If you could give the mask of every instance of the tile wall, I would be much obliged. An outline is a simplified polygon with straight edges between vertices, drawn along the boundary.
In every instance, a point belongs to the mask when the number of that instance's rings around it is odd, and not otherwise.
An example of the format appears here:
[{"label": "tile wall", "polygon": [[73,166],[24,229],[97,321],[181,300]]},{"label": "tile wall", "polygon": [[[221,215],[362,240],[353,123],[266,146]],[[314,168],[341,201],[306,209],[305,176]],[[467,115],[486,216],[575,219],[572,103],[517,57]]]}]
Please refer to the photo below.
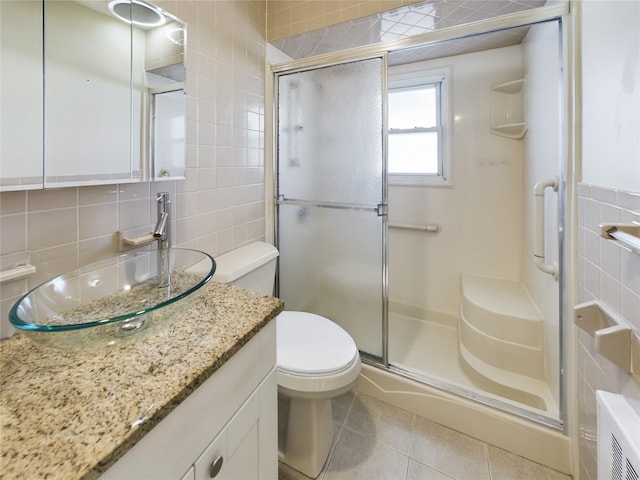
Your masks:
[{"label": "tile wall", "polygon": [[338,23],[356,19],[409,4],[416,3],[423,0],[268,0],[267,5],[267,37],[270,41],[318,29]]},{"label": "tile wall", "polygon": [[19,295],[52,276],[113,254],[117,251],[117,230],[133,236],[148,233],[156,219],[155,193],[159,191],[173,192],[174,245],[201,249],[216,254],[264,237],[264,108],[265,2],[256,0],[175,0],[154,2],[186,21],[188,26],[187,75],[187,164],[187,181],[179,181],[0,193],[0,271],[28,261],[37,267],[37,273],[28,279],[4,283],[0,287],[0,337],[14,333],[7,320],[8,310]]},{"label": "tile wall", "polygon": [[[600,237],[599,223],[640,223],[640,193],[633,193],[583,184],[579,184],[578,189],[579,224],[578,229],[578,303],[597,299],[626,321],[640,338],[640,256],[617,243]],[[597,432],[595,391],[601,389],[616,393],[622,393],[640,416],[640,383],[595,351],[593,338],[578,328],[578,374],[579,476],[580,480],[597,480]]]}]

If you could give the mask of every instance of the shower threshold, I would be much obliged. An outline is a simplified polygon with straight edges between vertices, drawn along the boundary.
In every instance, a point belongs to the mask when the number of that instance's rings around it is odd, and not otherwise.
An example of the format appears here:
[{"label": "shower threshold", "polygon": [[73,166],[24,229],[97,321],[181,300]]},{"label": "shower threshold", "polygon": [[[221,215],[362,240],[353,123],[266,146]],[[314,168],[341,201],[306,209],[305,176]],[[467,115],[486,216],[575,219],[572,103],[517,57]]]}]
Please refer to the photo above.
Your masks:
[{"label": "shower threshold", "polygon": [[368,355],[362,354],[363,368],[354,390],[390,404],[426,419],[440,424],[469,436],[567,474],[571,472],[571,445],[560,421],[476,394],[416,373],[392,365],[385,367]]}]

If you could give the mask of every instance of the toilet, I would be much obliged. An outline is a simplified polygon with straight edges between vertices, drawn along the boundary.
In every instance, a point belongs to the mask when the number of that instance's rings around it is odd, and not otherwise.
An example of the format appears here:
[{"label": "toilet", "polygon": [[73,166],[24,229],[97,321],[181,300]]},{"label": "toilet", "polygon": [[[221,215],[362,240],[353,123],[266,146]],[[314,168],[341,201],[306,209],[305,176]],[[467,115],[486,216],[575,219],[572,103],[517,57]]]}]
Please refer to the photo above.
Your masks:
[{"label": "toilet", "polygon": [[[332,399],[349,391],[357,380],[361,367],[360,357],[355,343],[348,333],[332,321],[322,316],[306,312],[284,311],[276,318],[277,340],[277,376],[279,399],[279,460],[309,477],[316,478],[321,471],[328,457],[333,437]],[[263,242],[255,242],[215,258],[216,266],[214,280],[268,295],[273,295],[276,262],[279,253],[275,247]]]}]

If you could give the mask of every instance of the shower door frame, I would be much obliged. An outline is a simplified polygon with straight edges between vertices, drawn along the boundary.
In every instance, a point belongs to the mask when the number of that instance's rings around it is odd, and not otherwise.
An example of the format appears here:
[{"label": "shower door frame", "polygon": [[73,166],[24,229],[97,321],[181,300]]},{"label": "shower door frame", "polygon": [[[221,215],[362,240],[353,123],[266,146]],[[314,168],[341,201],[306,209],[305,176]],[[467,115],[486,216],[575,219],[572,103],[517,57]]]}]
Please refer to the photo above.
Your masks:
[{"label": "shower door frame", "polygon": [[[363,355],[364,363],[427,385],[533,422],[549,428],[567,433],[567,396],[568,382],[566,370],[566,322],[570,317],[566,288],[569,258],[566,253],[567,217],[568,208],[575,208],[572,202],[568,202],[567,195],[572,193],[573,176],[568,167],[569,154],[573,152],[573,138],[567,120],[572,117],[571,97],[568,76],[570,68],[568,47],[569,3],[552,5],[434,31],[406,38],[357,47],[278,64],[267,66],[265,85],[266,89],[265,102],[273,107],[265,125],[265,154],[271,157],[271,170],[265,168],[265,205],[267,212],[274,212],[273,222],[269,225],[268,217],[265,235],[277,244],[278,237],[277,198],[278,187],[277,182],[278,155],[277,150],[277,78],[280,74],[297,72],[384,56],[386,69],[386,55],[394,51],[412,47],[425,46],[497,31],[549,22],[557,21],[559,30],[559,50],[561,71],[560,99],[561,133],[559,170],[560,178],[558,202],[559,243],[559,323],[558,327],[559,343],[559,391],[558,418],[550,417],[498,400],[425,376],[420,376],[390,365],[388,355],[388,217],[383,218],[384,252],[383,281],[382,358]],[[386,170],[387,134],[385,127],[383,153]],[[385,202],[388,183],[388,179],[384,180]],[[383,99],[385,111],[387,98]]]},{"label": "shower door frame", "polygon": [[[382,63],[381,82],[381,92],[387,92],[387,55],[386,51],[374,53],[366,53],[343,59],[330,59],[315,62],[311,65],[291,66],[284,66],[276,71],[272,69],[272,74],[267,76],[273,83],[270,89],[273,95],[271,103],[273,107],[272,116],[273,121],[272,180],[274,194],[270,196],[273,203],[272,211],[275,211],[273,236],[275,245],[279,246],[278,205],[303,205],[319,208],[366,211],[376,210],[382,222],[381,254],[382,260],[381,270],[382,278],[381,287],[382,307],[381,330],[381,356],[359,351],[363,362],[378,366],[388,365],[388,238],[388,196],[387,163],[388,124],[387,115],[387,97],[383,96],[381,100],[382,114],[382,157],[381,174],[382,178],[380,203],[375,208],[368,205],[345,204],[337,203],[301,202],[294,199],[279,198],[277,137],[278,131],[278,107],[279,103],[278,80],[280,76],[284,75],[337,66],[367,60],[380,59]],[[279,295],[279,261],[278,263],[275,286],[277,295]]]}]

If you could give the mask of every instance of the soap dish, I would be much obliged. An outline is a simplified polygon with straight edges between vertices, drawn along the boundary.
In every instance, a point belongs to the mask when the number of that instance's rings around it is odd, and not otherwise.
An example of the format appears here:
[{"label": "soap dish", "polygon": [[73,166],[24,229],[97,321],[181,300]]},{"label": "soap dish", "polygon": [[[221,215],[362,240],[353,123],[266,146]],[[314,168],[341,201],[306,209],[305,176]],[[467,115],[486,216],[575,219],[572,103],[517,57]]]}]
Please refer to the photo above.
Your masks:
[{"label": "soap dish", "polygon": [[624,323],[619,317],[597,301],[591,301],[574,306],[574,323],[580,328],[594,338],[596,351],[620,368],[631,374],[638,376],[640,372],[640,340],[629,326]]}]

